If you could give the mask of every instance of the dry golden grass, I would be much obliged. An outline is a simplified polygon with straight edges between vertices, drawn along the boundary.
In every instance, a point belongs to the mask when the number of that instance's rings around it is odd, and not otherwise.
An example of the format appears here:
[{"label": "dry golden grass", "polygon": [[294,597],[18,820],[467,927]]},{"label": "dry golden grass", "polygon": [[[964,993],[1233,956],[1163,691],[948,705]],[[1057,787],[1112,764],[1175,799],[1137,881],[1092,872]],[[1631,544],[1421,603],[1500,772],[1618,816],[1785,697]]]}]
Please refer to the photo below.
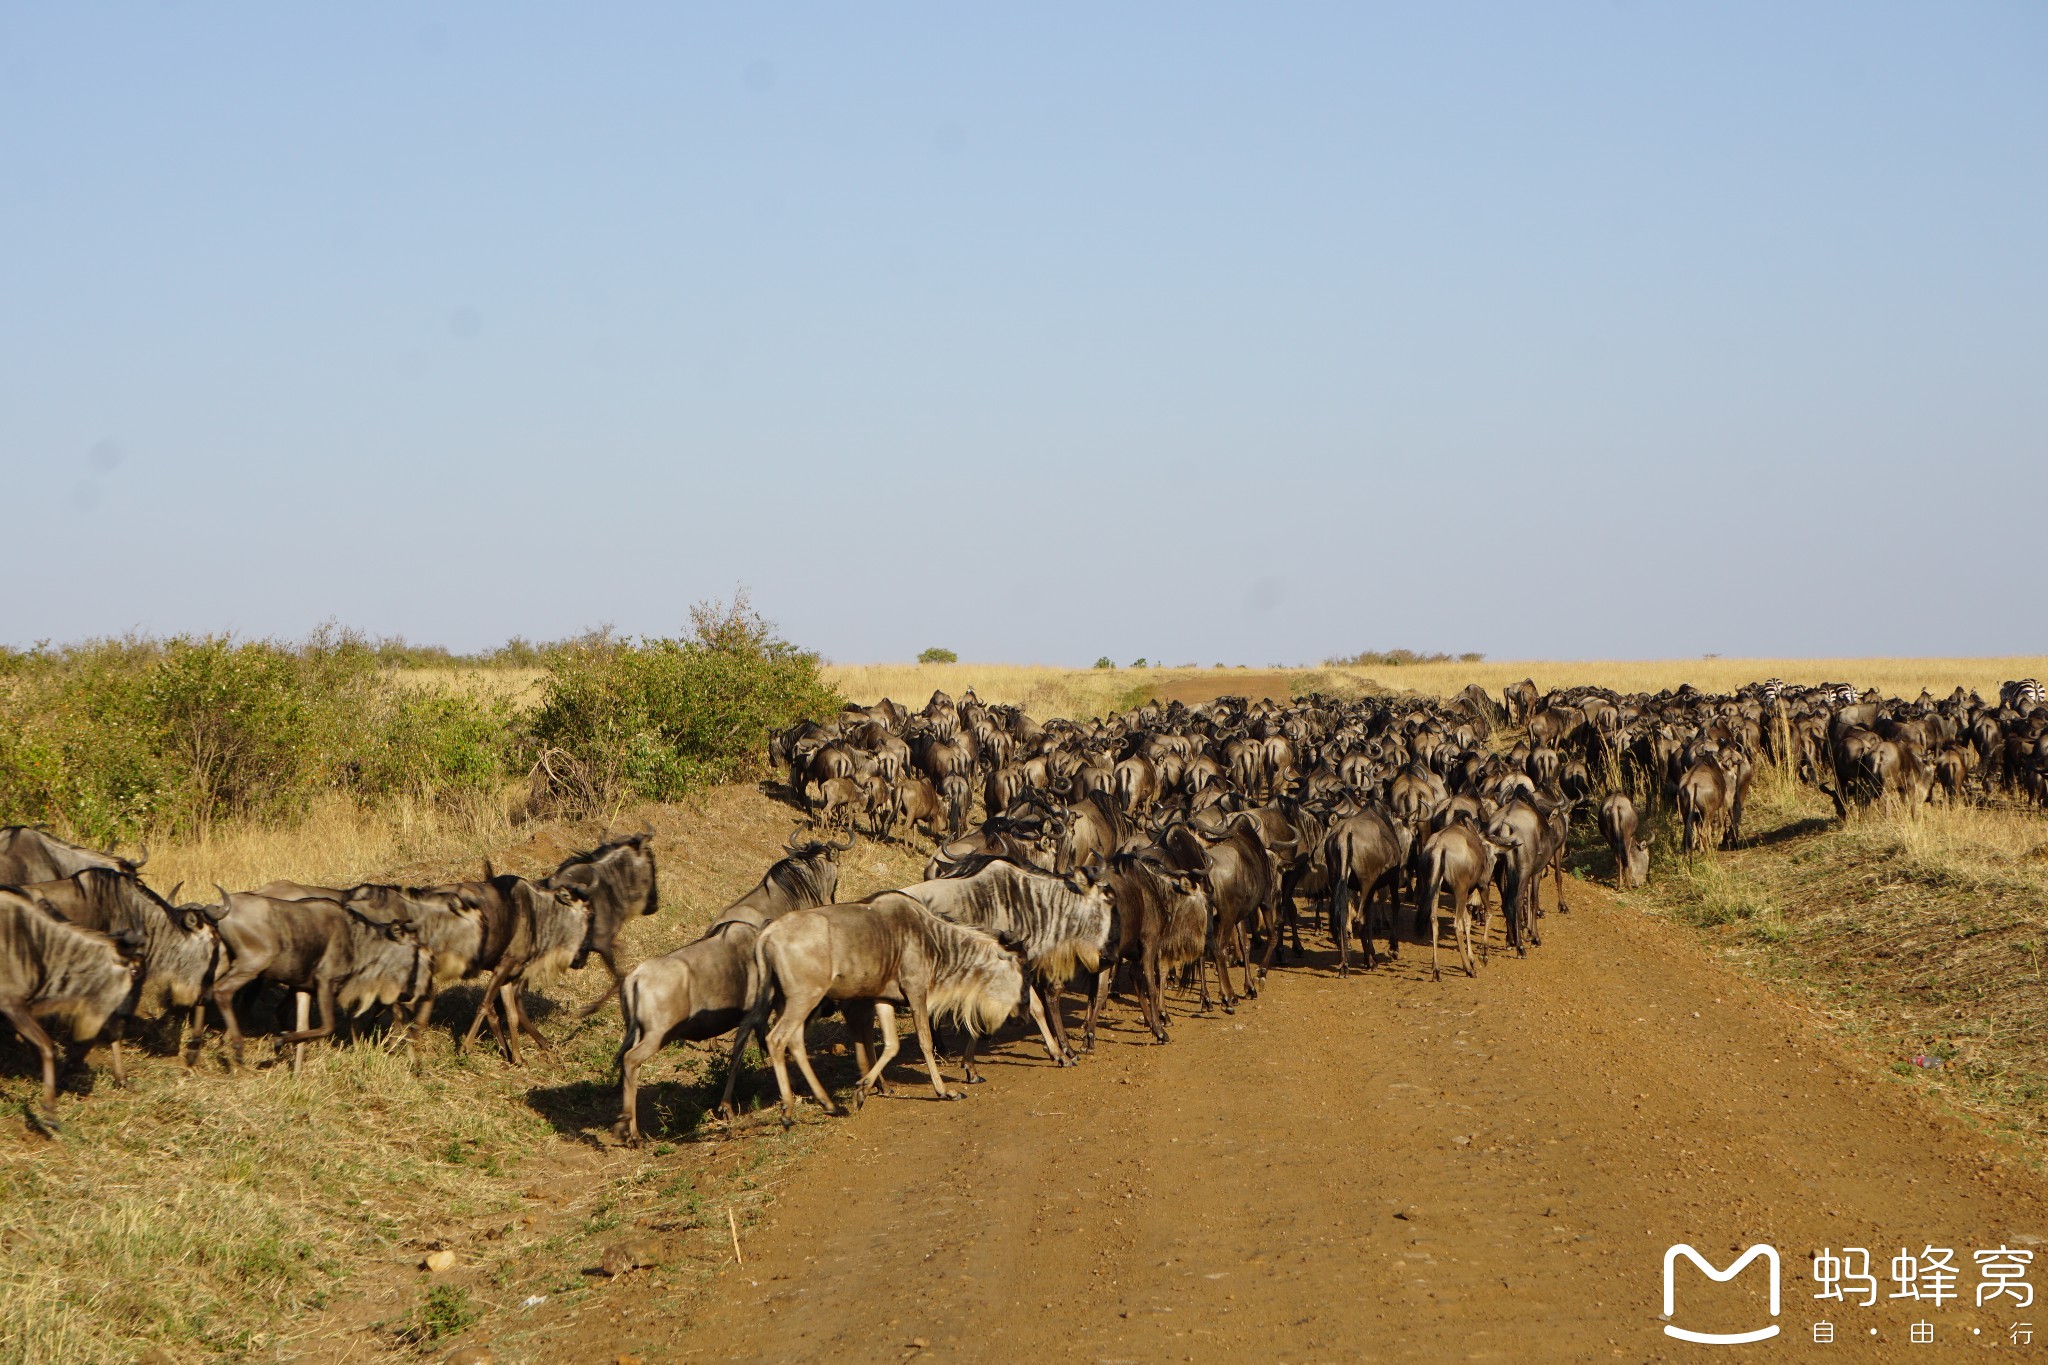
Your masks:
[{"label": "dry golden grass", "polygon": [[1075,670],[1036,666],[960,663],[956,664],[858,665],[826,665],[821,671],[826,682],[850,700],[868,705],[888,697],[916,708],[938,689],[957,698],[971,688],[983,702],[1021,706],[1036,719],[1089,717],[1141,703],[1158,677],[1182,670],[1121,669]]},{"label": "dry golden grass", "polygon": [[1843,681],[1910,698],[1926,688],[1942,696],[1959,684],[1993,698],[2001,681],[2048,675],[2048,657],[1932,659],[1710,659],[1642,661],[1501,661],[1425,664],[1380,668],[1319,667],[1296,670],[1129,668],[1097,670],[999,664],[833,664],[823,670],[826,680],[850,699],[867,705],[886,696],[916,706],[937,687],[957,697],[970,687],[985,701],[1022,705],[1036,717],[1099,715],[1159,692],[1170,694],[1213,684],[1217,692],[1278,687],[1277,679],[1289,679],[1294,692],[1317,686],[1336,693],[1387,690],[1448,696],[1475,682],[1496,695],[1508,684],[1532,677],[1540,688],[1599,685],[1626,691],[1656,692],[1689,682],[1702,690],[1726,692],[1774,676],[1795,684]]},{"label": "dry golden grass", "polygon": [[395,682],[424,690],[471,695],[490,700],[502,700],[521,710],[537,705],[546,673],[541,668],[449,666],[440,667],[394,668],[384,670],[384,676]]},{"label": "dry golden grass", "polygon": [[214,900],[214,884],[245,890],[275,879],[346,885],[376,878],[403,864],[417,862],[462,863],[474,868],[475,860],[505,848],[513,839],[512,814],[520,794],[509,791],[498,795],[477,794],[438,803],[400,799],[368,808],[338,794],[321,800],[301,819],[280,825],[236,824],[215,827],[187,839],[151,847],[146,871],[153,884],[166,888],[183,883],[182,900]]},{"label": "dry golden grass", "polygon": [[[1929,807],[1916,814],[1863,811],[1841,824],[1825,799],[1767,770],[1745,819],[1745,848],[1684,860],[1667,817],[1657,838],[1651,884],[1623,899],[1677,914],[1774,983],[1809,997],[1852,1041],[1880,1055],[1899,1077],[1939,1087],[1950,1101],[2032,1141],[2048,1137],[2048,823],[2038,811],[2002,806]],[[1582,869],[1605,880],[1612,860],[1587,846],[1577,859]]]},{"label": "dry golden grass", "polygon": [[[468,1022],[476,989],[451,991],[421,1045],[389,1053],[374,1040],[312,1048],[299,1078],[279,1065],[228,1075],[215,1042],[191,1077],[163,1054],[133,1063],[131,1089],[114,1090],[101,1069],[92,1094],[60,1097],[61,1138],[35,1136],[20,1115],[38,1088],[28,1054],[7,1037],[0,1116],[0,1363],[127,1361],[152,1348],[176,1362],[234,1358],[393,1361],[443,1355],[458,1338],[449,1328],[472,1311],[504,1359],[546,1359],[539,1336],[603,1302],[607,1282],[586,1273],[610,1242],[643,1229],[670,1237],[679,1248],[669,1265],[642,1274],[680,1295],[725,1254],[728,1207],[745,1230],[810,1136],[746,1119],[747,1143],[697,1142],[698,1119],[724,1073],[713,1052],[673,1047],[649,1069],[641,1103],[652,1146],[632,1151],[611,1146],[619,1020],[614,1008],[578,1024],[570,1009],[600,988],[595,966],[542,990],[536,1015],[556,1046],[514,1071],[488,1049],[458,1057],[450,1035]],[[200,844],[157,848],[148,873],[163,888],[175,877],[250,886],[275,875],[342,883],[367,875],[426,882],[474,874],[481,852],[507,870],[539,874],[606,833],[595,825],[543,825],[512,832],[501,810],[441,818],[403,810],[378,817],[334,805],[285,830],[232,832]],[[795,818],[755,789],[731,787],[689,804],[628,812],[620,828],[655,828],[662,912],[630,923],[623,938],[625,963],[686,943],[778,856]],[[919,877],[920,852],[865,843],[843,858],[842,891],[852,897]],[[435,1246],[455,1251],[458,1269],[429,1278],[416,1265]],[[267,1064],[269,1045],[255,1039],[249,1059]]]}]

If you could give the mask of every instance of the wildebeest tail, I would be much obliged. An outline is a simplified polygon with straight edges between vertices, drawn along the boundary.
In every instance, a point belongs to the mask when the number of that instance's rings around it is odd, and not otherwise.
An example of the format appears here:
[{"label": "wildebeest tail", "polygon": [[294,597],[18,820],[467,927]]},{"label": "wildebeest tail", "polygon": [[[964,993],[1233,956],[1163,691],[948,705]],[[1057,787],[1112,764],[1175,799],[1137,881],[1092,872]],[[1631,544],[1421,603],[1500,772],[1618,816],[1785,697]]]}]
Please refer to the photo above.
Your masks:
[{"label": "wildebeest tail", "polygon": [[1445,848],[1441,843],[1426,845],[1424,875],[1417,889],[1418,897],[1417,909],[1424,916],[1425,932],[1434,935],[1433,917],[1436,913],[1439,896],[1439,890],[1443,883],[1443,867]]}]

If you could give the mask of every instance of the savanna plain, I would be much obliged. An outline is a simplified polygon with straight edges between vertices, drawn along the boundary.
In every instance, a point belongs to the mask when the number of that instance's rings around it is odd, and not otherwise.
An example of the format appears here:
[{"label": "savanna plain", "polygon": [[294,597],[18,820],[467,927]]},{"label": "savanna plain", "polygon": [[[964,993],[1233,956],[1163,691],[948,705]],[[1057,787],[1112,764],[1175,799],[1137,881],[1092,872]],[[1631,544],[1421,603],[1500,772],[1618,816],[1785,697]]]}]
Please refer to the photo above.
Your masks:
[{"label": "savanna plain", "polygon": [[[887,1092],[847,1118],[804,1105],[786,1129],[758,1051],[744,1064],[736,1119],[712,1115],[727,1067],[720,1043],[670,1045],[642,1077],[640,1145],[618,1137],[620,1016],[598,964],[535,985],[528,1006],[549,1045],[513,1067],[492,1045],[456,1046],[482,1001],[478,982],[450,987],[419,1034],[374,1019],[292,1061],[265,1036],[283,1003],[254,1002],[247,1067],[231,1071],[216,1029],[188,1070],[173,1019],[144,1030],[119,1087],[97,1047],[44,1114],[36,1054],[0,1032],[0,1361],[652,1361],[695,1359],[1679,1359],[1683,1347],[1661,1334],[1659,1255],[1680,1240],[1717,1256],[1768,1240],[1786,1257],[1784,1334],[1756,1352],[1812,1350],[1811,1323],[1831,1316],[1844,1359],[1905,1357],[1910,1322],[1933,1321],[1938,1351],[2015,1351],[2007,1302],[1816,1302],[1815,1251],[1861,1245],[1877,1264],[1905,1245],[2048,1248],[2048,1197],[2039,1166],[2048,1093],[2048,822],[2024,791],[1973,786],[1957,800],[1836,806],[1788,760],[1758,756],[1738,846],[1684,854],[1671,801],[1641,796],[1650,877],[1624,891],[1588,810],[1572,822],[1561,907],[1541,883],[1542,945],[1519,957],[1493,917],[1485,965],[1431,979],[1428,943],[1409,928],[1394,960],[1346,975],[1308,897],[1306,942],[1229,1014],[1168,983],[1172,1042],[1156,1044],[1126,986],[1108,1002],[1096,1050],[1057,1069],[1021,1020],[1000,1033],[968,1100],[938,1103],[907,1039]],[[1909,703],[2048,674],[2048,658],[1477,662],[1278,669],[819,664],[740,611],[708,611],[672,650],[595,640],[556,657],[400,658],[345,641],[257,660],[220,641],[12,658],[0,679],[0,789],[7,819],[146,858],[141,875],[174,902],[271,882],[439,884],[497,871],[542,878],[573,852],[643,828],[657,857],[660,910],[623,930],[621,968],[688,943],[755,882],[811,817],[764,754],[769,729],[890,698],[917,710],[935,690],[1074,722],[1174,703],[1441,698],[1518,683],[1639,693],[1842,682]],[[920,881],[934,840],[902,826],[840,855],[839,900]],[[290,702],[276,718],[319,742],[253,740],[206,709],[236,688]],[[821,1075],[842,1096],[856,1079],[841,1026],[813,1028]],[[1482,747],[1506,755],[1527,731],[1501,720]],[[152,743],[105,738],[109,707]],[[126,755],[111,777],[85,758],[113,746]]]}]

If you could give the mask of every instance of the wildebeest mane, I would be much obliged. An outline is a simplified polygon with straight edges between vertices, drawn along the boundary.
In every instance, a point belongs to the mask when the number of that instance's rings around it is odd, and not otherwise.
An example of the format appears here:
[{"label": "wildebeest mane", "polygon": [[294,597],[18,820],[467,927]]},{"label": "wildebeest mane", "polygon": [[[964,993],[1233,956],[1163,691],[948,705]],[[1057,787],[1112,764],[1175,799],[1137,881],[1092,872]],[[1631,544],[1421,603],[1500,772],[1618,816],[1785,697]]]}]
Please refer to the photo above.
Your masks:
[{"label": "wildebeest mane", "polygon": [[1008,1019],[1016,1003],[1015,991],[1006,987],[1013,973],[1018,984],[1022,981],[1015,957],[992,935],[978,928],[952,922],[931,912],[911,898],[903,897],[910,919],[922,941],[933,974],[926,1007],[933,1018],[953,1018],[972,1033],[990,1033]]}]

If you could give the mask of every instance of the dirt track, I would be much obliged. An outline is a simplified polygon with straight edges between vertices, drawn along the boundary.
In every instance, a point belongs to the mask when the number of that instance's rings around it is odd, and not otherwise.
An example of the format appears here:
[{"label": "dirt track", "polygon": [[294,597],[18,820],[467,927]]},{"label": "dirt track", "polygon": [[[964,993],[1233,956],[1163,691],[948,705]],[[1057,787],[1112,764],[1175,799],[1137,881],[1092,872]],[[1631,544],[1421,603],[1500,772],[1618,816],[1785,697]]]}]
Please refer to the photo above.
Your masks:
[{"label": "dirt track", "polygon": [[[1341,981],[1312,953],[1308,969],[1278,970],[1236,1017],[1178,1018],[1171,1046],[1154,1047],[1122,1006],[1093,1058],[1062,1074],[1020,1043],[1007,1046],[968,1102],[941,1105],[901,1067],[894,1095],[827,1126],[821,1147],[780,1194],[773,1218],[685,1316],[647,1314],[626,1288],[582,1324],[560,1359],[614,1361],[622,1349],[666,1359],[1436,1360],[1748,1359],[1814,1352],[1812,1323],[1827,1316],[1838,1338],[1818,1359],[1928,1359],[1974,1347],[2010,1352],[2008,1327],[2048,1308],[1974,1307],[1972,1250],[2005,1245],[2048,1252],[2043,1185],[1988,1141],[1884,1080],[1875,1060],[1845,1054],[1793,1008],[1714,963],[1692,938],[1575,883],[1573,914],[1546,919],[1547,944],[1525,961],[1495,959],[1477,980],[1428,981],[1427,953],[1407,945],[1397,966]],[[1688,1345],[1661,1334],[1661,1254],[1682,1240],[1723,1266],[1751,1242],[1772,1242],[1784,1258],[1782,1336],[1739,1350]],[[1693,1270],[1680,1277],[1680,1323],[1699,1331],[1735,1331],[1769,1322],[1756,1266],[1734,1285],[1714,1286]],[[1888,1298],[1890,1257],[1927,1244],[1957,1248],[1961,1299],[1932,1312]],[[1815,1304],[1811,1253],[1819,1246],[1871,1248],[1878,1306]],[[1908,1324],[1923,1317],[1936,1325],[1935,1347],[1907,1345]]]}]

